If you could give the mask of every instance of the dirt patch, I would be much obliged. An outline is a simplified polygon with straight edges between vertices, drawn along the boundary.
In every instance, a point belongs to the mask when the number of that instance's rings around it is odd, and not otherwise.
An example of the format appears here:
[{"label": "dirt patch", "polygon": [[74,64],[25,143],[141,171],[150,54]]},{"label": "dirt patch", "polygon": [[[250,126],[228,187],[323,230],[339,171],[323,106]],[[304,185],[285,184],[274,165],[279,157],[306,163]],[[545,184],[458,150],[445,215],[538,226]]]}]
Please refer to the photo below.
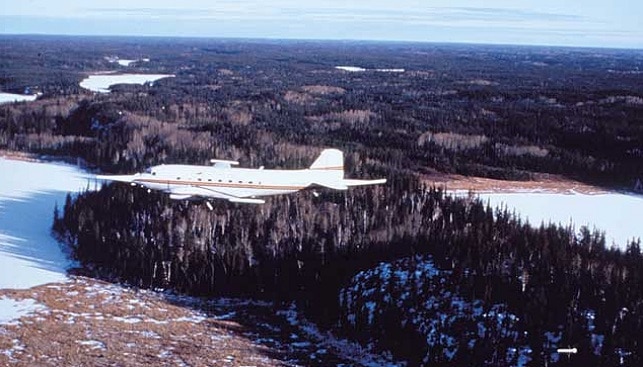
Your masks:
[{"label": "dirt patch", "polygon": [[41,161],[38,157],[38,155],[30,153],[14,151],[6,150],[0,150],[0,158],[15,160],[34,162],[41,162]]},{"label": "dirt patch", "polygon": [[18,300],[33,299],[39,308],[18,319],[0,325],[0,366],[151,366],[167,365],[188,366],[294,366],[363,365],[341,347],[325,344],[320,338],[321,333],[310,333],[311,325],[300,324],[296,313],[281,311],[268,302],[232,299],[204,299],[129,288],[84,277],[72,276],[68,282],[44,285],[25,290],[0,290],[0,296]]},{"label": "dirt patch", "polygon": [[530,181],[514,181],[500,180],[478,177],[470,177],[458,175],[438,174],[431,174],[422,177],[423,181],[431,185],[447,188],[447,190],[468,191],[473,191],[483,193],[495,192],[499,193],[522,192],[540,192],[563,193],[603,194],[609,191],[599,187],[568,179],[557,175],[543,174],[535,174],[535,179]]},{"label": "dirt patch", "polygon": [[3,295],[16,299],[33,299],[44,308],[0,327],[0,365],[33,366],[56,366],[121,365],[136,366],[159,365],[221,365],[249,365],[274,366],[281,365],[281,361],[263,353],[265,347],[239,335],[240,325],[236,323],[219,322],[200,311],[169,302],[160,295],[152,292],[134,290],[86,278],[74,277],[67,283],[46,285],[22,291],[18,290],[2,291]]}]

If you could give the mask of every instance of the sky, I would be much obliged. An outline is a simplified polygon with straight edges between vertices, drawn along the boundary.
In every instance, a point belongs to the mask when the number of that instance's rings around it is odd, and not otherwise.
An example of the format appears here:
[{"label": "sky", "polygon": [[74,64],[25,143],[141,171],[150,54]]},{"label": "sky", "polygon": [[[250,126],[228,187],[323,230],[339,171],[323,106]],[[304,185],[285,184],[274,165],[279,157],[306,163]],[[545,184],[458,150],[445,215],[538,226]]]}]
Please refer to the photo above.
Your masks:
[{"label": "sky", "polygon": [[124,35],[149,36],[296,39],[365,40],[542,45],[630,48],[643,48],[643,0],[484,0],[283,0],[264,1],[256,0],[237,1],[231,0],[208,1],[188,0],[91,0],[22,0],[5,2],[0,8],[0,34]]}]

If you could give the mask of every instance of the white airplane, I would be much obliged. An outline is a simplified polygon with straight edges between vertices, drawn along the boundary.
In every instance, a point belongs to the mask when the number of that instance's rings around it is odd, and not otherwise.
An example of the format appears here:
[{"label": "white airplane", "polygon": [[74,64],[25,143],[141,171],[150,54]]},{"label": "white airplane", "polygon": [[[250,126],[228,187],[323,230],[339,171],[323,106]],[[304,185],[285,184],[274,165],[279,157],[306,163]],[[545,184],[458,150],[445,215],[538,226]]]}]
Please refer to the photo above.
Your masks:
[{"label": "white airplane", "polygon": [[[387,179],[361,180],[344,178],[343,152],[336,149],[325,149],[308,169],[292,170],[280,170],[233,168],[239,162],[235,161],[212,159],[213,166],[185,165],[160,165],[149,168],[144,172],[131,175],[117,175],[97,176],[97,179],[130,183],[131,185],[145,187],[152,190],[158,190],[168,193],[171,199],[179,200],[210,199],[208,198],[224,199],[237,203],[263,204],[265,201],[256,197],[293,193],[309,187],[323,187],[339,190],[345,190],[352,186],[383,184]],[[206,204],[211,208],[210,203],[206,200]]]}]

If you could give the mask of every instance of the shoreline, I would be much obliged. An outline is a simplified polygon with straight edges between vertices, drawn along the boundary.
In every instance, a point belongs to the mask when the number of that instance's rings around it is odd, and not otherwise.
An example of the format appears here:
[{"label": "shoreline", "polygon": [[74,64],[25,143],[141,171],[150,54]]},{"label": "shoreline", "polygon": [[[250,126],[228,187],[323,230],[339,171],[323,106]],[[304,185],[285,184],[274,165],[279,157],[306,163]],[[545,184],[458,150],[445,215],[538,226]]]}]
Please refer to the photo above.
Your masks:
[{"label": "shoreline", "polygon": [[[433,174],[420,176],[421,182],[434,186],[443,188],[450,192],[467,192],[471,191],[482,194],[499,193],[551,193],[597,195],[612,193],[619,193],[629,195],[642,195],[635,191],[604,188],[574,180],[557,175],[542,173],[534,173],[536,180],[525,181],[503,180],[474,176],[467,176],[452,174],[437,173]],[[0,149],[0,158],[38,163],[57,161],[73,164],[71,157],[57,157],[57,159],[48,159],[48,157],[33,153]],[[86,167],[84,163],[80,163],[81,167]],[[80,164],[77,160],[76,165]]]},{"label": "shoreline", "polygon": [[474,177],[451,174],[442,174],[426,175],[421,178],[422,182],[439,187],[443,187],[446,191],[453,192],[470,192],[489,194],[494,193],[550,193],[573,194],[596,195],[611,193],[616,193],[621,191],[614,189],[608,189],[581,182],[555,175],[536,173],[536,180],[526,181],[520,181],[502,180],[480,177]]}]

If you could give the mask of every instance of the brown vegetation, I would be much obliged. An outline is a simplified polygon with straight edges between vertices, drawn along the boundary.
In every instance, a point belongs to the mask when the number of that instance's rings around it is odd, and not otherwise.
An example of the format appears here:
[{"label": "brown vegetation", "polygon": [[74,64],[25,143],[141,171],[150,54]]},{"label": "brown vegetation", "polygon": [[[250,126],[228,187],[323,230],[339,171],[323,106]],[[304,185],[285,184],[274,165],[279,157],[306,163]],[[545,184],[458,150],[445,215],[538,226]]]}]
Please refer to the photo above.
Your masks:
[{"label": "brown vegetation", "polygon": [[488,141],[489,141],[489,138],[483,135],[468,135],[453,133],[440,133],[426,132],[417,139],[418,146],[423,146],[427,144],[432,143],[441,147],[456,151],[477,148]]},{"label": "brown vegetation", "polygon": [[309,85],[300,87],[302,90],[308,93],[319,95],[336,94],[342,94],[347,93],[345,89],[340,87],[324,85]]},{"label": "brown vegetation", "polygon": [[481,177],[475,177],[452,174],[443,174],[435,173],[422,176],[422,180],[428,184],[446,188],[447,190],[466,191],[472,191],[482,193],[536,192],[568,193],[601,194],[607,192],[606,189],[566,178],[558,175],[540,174],[534,175],[533,180],[527,181],[522,181],[500,180]]},{"label": "brown vegetation", "polygon": [[[343,361],[332,353],[318,354],[317,358],[302,362],[306,355],[317,351],[317,341],[308,342],[306,334],[299,335],[297,341],[290,337],[300,332],[281,317],[275,315],[269,304],[236,300],[217,300],[210,302],[194,298],[170,296],[153,292],[132,289],[83,277],[73,277],[66,283],[44,285],[26,290],[1,290],[0,296],[16,299],[32,299],[45,307],[8,324],[0,325],[0,366],[137,366],[184,365],[199,366],[214,365],[241,366],[290,366],[303,363],[307,365],[322,365]],[[310,346],[299,351],[287,345],[291,341]]]}]

